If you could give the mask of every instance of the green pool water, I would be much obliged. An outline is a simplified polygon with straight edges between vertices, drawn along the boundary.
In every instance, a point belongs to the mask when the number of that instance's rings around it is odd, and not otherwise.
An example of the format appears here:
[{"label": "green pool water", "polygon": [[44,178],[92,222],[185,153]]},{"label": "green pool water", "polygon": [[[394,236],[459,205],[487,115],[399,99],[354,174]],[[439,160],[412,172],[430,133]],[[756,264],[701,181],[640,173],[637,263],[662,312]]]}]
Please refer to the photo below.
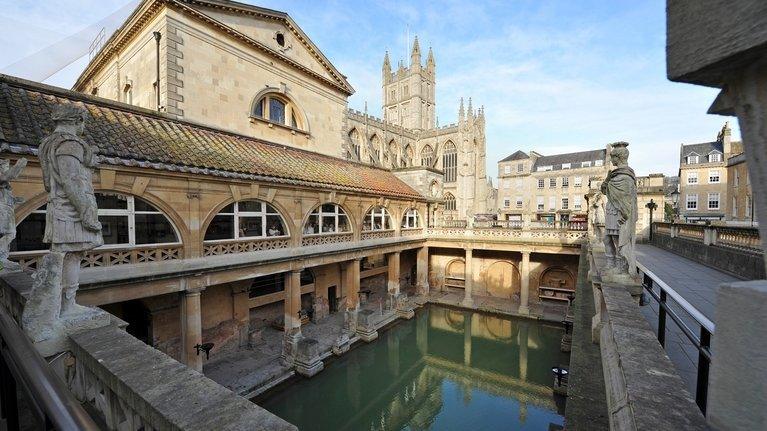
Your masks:
[{"label": "green pool water", "polygon": [[558,349],[563,332],[560,326],[521,319],[510,319],[434,306],[419,310],[415,317],[380,333],[378,340],[358,347],[326,365],[326,369],[311,379],[302,379],[272,390],[258,404],[304,430],[558,430],[563,423],[564,401],[552,394],[552,365],[567,364],[569,358]]}]

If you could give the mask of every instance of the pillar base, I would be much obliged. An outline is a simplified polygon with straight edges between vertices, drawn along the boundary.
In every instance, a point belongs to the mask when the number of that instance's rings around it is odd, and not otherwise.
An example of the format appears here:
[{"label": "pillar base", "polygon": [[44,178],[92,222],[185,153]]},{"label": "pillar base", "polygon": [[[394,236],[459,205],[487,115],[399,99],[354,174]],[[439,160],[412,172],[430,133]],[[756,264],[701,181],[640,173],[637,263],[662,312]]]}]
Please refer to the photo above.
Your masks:
[{"label": "pillar base", "polygon": [[297,373],[306,377],[312,377],[324,369],[324,364],[321,359],[319,352],[319,344],[317,340],[310,338],[303,338],[298,341],[296,355],[294,362]]},{"label": "pillar base", "polygon": [[345,353],[349,351],[351,343],[350,337],[346,333],[342,333],[337,339],[333,345],[331,349],[332,353],[336,356],[340,356]]},{"label": "pillar base", "polygon": [[520,306],[517,311],[519,315],[526,316],[527,316],[530,314],[530,310],[528,306]]},{"label": "pillar base", "polygon": [[473,308],[474,304],[473,299],[471,298],[464,298],[460,303],[461,306],[469,308]]},{"label": "pillar base", "polygon": [[285,333],[283,343],[283,348],[281,353],[280,360],[285,366],[293,366],[295,362],[297,351],[298,353],[298,345],[302,338],[300,328],[294,328]]},{"label": "pillar base", "polygon": [[572,335],[570,334],[564,334],[561,341],[560,347],[561,351],[567,353],[571,352],[572,340]]},{"label": "pillar base", "polygon": [[370,342],[378,338],[378,334],[374,319],[376,313],[372,310],[360,310],[357,315],[357,324],[356,333],[364,342]]}]

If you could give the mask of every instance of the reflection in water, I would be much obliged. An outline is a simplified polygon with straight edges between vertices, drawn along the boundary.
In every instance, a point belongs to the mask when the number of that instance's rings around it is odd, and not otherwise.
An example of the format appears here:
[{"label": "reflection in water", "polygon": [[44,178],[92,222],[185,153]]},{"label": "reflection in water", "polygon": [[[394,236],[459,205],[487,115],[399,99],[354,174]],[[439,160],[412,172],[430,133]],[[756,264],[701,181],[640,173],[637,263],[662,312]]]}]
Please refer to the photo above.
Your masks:
[{"label": "reflection in water", "polygon": [[433,306],[420,311],[414,319],[400,324],[382,333],[377,341],[359,347],[330,363],[323,372],[311,379],[305,379],[267,394],[267,398],[259,404],[303,430],[479,430],[518,429],[545,430],[563,423],[563,410],[552,395],[551,365],[567,364],[567,356],[558,350],[563,331],[559,327],[526,320],[514,320]]}]

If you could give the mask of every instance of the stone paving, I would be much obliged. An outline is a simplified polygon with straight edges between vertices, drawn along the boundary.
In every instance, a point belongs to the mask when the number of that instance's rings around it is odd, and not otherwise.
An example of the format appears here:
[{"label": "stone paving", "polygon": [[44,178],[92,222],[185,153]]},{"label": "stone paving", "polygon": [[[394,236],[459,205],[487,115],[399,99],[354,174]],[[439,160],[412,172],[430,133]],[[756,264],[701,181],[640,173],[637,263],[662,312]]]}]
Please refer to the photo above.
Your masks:
[{"label": "stone paving", "polygon": [[[709,319],[715,323],[716,294],[719,284],[741,280],[733,276],[648,244],[636,244],[637,260],[645,266]],[[672,320],[667,316],[665,349],[691,393],[695,395],[698,351]],[[657,334],[658,316],[658,304],[648,296],[650,304],[640,308]],[[699,335],[699,327],[695,320],[670,300],[671,306],[695,334]]]}]

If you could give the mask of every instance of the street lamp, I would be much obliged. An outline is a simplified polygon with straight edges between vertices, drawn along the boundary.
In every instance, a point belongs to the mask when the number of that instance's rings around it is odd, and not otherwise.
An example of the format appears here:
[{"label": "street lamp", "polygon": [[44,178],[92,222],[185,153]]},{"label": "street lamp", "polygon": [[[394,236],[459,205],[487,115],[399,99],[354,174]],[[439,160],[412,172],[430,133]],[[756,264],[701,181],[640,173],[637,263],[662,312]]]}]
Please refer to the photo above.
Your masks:
[{"label": "street lamp", "polygon": [[678,190],[674,190],[670,195],[672,200],[674,213],[674,220],[672,220],[672,222],[676,220],[678,218],[679,210],[678,205],[680,192],[679,194]]},{"label": "street lamp", "polygon": [[652,198],[649,203],[646,204],[646,206],[649,210],[650,219],[649,222],[649,240],[652,241],[653,231],[653,225],[652,227],[653,219],[653,212],[657,209],[657,205]]}]

